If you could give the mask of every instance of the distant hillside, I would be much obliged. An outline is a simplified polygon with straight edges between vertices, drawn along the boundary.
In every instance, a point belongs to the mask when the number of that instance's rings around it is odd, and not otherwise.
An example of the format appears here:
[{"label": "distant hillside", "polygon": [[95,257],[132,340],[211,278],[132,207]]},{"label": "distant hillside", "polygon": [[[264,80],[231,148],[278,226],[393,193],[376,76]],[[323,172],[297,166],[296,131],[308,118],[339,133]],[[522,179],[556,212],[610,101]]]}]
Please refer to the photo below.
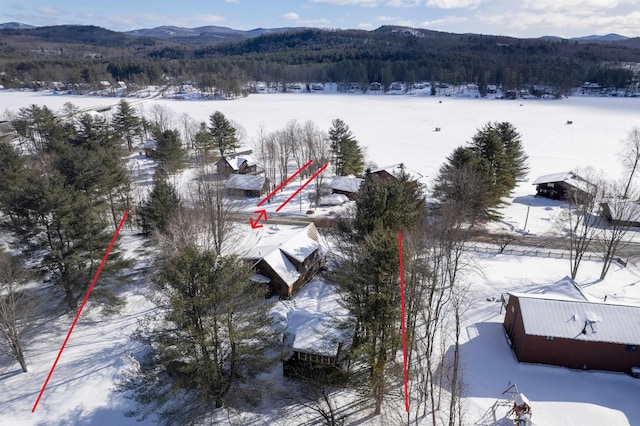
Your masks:
[{"label": "distant hillside", "polygon": [[34,26],[17,22],[9,22],[5,23],[1,23],[0,25],[0,29],[28,29],[35,28]]},{"label": "distant hillside", "polygon": [[136,36],[141,36],[162,39],[170,39],[189,44],[199,44],[210,43],[214,44],[218,42],[243,39],[255,37],[265,34],[279,33],[299,30],[299,28],[275,28],[271,29],[259,28],[253,29],[248,31],[238,30],[226,27],[214,26],[206,26],[193,28],[189,28],[170,26],[161,26],[148,29],[138,29],[125,32],[125,34]]},{"label": "distant hillside", "polygon": [[91,85],[103,80],[120,81],[142,85],[186,81],[206,87],[223,86],[238,88],[243,82],[254,81],[279,82],[336,82],[364,88],[372,82],[379,82],[388,88],[392,82],[445,82],[451,84],[478,83],[481,93],[487,85],[498,85],[506,89],[519,90],[523,87],[545,86],[553,93],[560,94],[587,81],[598,83],[602,87],[626,88],[640,79],[631,63],[640,64],[640,38],[628,39],[613,35],[599,36],[597,41],[550,38],[522,39],[512,37],[471,34],[458,34],[396,26],[383,26],[373,31],[357,30],[329,30],[302,28],[239,30],[213,26],[195,28],[163,27],[120,33],[93,26],[65,25],[27,29],[0,29],[0,66],[5,73],[2,84],[6,87],[30,85],[34,81],[57,81]]}]

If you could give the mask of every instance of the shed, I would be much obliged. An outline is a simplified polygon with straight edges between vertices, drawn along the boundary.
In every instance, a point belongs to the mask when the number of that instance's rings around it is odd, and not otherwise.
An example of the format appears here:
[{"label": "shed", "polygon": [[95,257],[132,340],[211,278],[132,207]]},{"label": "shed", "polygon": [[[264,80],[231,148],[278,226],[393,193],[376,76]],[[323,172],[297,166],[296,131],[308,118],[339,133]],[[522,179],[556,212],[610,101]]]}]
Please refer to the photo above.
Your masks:
[{"label": "shed", "polygon": [[353,177],[355,176],[349,175],[351,176],[336,176],[329,182],[328,186],[332,191],[333,194],[341,194],[347,196],[350,200],[354,200],[357,196],[360,187],[364,181],[364,179]]},{"label": "shed", "polygon": [[633,202],[630,200],[614,200],[602,203],[601,202],[602,213],[607,220],[614,225],[619,226],[636,227],[640,227],[640,204]]},{"label": "shed", "polygon": [[254,175],[232,174],[226,182],[225,187],[229,196],[250,197],[259,197],[264,193],[268,191],[268,180],[262,175]]},{"label": "shed", "polygon": [[301,378],[310,378],[327,382],[340,381],[340,373],[349,370],[349,353],[352,345],[355,329],[354,318],[347,316],[325,316],[311,318],[297,328],[294,332],[293,341],[289,352],[283,360],[283,373],[286,377]]},{"label": "shed", "polygon": [[614,371],[630,373],[632,368],[640,366],[640,306],[632,306],[553,298],[546,295],[536,295],[511,293],[506,308],[505,319],[503,324],[517,359],[522,362],[556,365],[570,368]]},{"label": "shed", "polygon": [[572,171],[555,173],[538,177],[532,184],[536,186],[536,195],[554,199],[566,199],[573,192],[577,192],[578,197],[590,193],[594,185],[585,179],[581,177]]}]

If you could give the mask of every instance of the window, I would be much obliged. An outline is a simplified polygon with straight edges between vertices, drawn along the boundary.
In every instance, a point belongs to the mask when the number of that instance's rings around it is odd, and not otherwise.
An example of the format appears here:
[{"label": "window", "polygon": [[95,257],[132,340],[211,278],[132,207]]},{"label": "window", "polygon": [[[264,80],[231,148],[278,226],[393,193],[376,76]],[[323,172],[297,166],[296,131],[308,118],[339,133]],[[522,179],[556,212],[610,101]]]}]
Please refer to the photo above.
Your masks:
[{"label": "window", "polygon": [[627,345],[626,347],[626,351],[637,351],[638,349],[638,345]]},{"label": "window", "polygon": [[546,336],[546,340],[549,341],[550,341],[554,340],[554,336]]}]

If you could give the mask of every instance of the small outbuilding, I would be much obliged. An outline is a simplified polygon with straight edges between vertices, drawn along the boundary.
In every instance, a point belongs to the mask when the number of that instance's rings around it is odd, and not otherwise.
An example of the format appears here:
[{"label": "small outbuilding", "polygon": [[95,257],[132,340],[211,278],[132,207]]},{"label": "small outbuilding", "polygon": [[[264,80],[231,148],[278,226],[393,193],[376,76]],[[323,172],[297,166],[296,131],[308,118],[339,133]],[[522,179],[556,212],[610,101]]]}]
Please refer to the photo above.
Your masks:
[{"label": "small outbuilding", "polygon": [[384,181],[388,179],[397,179],[404,174],[408,176],[408,181],[416,184],[417,185],[420,179],[423,178],[423,175],[415,171],[408,168],[402,162],[397,164],[391,165],[386,167],[371,171],[372,178],[373,180]]},{"label": "small outbuilding", "polygon": [[334,176],[332,180],[329,182],[328,186],[331,190],[333,194],[338,194],[345,195],[348,199],[353,200],[356,198],[360,187],[364,181],[364,179],[358,178],[351,175],[349,176]]},{"label": "small outbuilding", "polygon": [[521,362],[546,364],[578,369],[591,369],[631,373],[632,369],[640,366],[640,306],[632,306],[603,303],[597,303],[581,300],[561,299],[542,294],[524,294],[510,293],[506,308],[506,312],[503,325],[517,359]]},{"label": "small outbuilding", "polygon": [[633,227],[640,227],[640,204],[634,202],[630,200],[615,200],[601,203],[602,211],[603,216],[612,224],[616,226]]},{"label": "small outbuilding", "polygon": [[265,176],[261,175],[232,174],[226,182],[225,187],[229,196],[244,197],[254,197],[258,198],[268,191],[269,187],[269,183]]},{"label": "small outbuilding", "polygon": [[576,193],[579,200],[583,196],[592,192],[593,184],[572,171],[551,174],[538,177],[532,184],[536,186],[536,195],[552,199],[567,199],[570,194]]}]

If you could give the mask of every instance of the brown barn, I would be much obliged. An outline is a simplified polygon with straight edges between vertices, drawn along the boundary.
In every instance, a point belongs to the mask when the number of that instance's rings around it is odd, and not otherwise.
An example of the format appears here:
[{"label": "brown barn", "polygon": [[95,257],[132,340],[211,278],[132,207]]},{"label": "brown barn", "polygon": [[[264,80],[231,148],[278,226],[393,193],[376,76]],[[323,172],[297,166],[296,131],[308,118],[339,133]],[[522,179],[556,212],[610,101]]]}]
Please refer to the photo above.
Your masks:
[{"label": "brown barn", "polygon": [[424,176],[419,173],[405,167],[404,163],[397,164],[378,169],[371,172],[372,178],[373,180],[384,181],[391,178],[398,179],[402,174],[406,174],[408,177],[408,181],[417,183]]},{"label": "brown barn", "polygon": [[215,162],[217,173],[225,177],[227,177],[233,174],[253,174],[257,173],[257,166],[252,157],[247,155],[248,156],[223,156]]},{"label": "brown barn", "polygon": [[247,197],[259,197],[268,191],[269,187],[269,183],[265,176],[259,175],[247,175],[235,174],[230,176],[225,185],[228,196]]},{"label": "brown barn", "polygon": [[568,195],[573,192],[577,192],[579,197],[580,194],[589,194],[594,185],[573,172],[570,171],[551,174],[538,177],[532,184],[536,186],[536,195],[554,199],[567,199]]},{"label": "brown barn", "polygon": [[640,366],[640,306],[630,306],[553,298],[546,295],[510,294],[503,324],[517,359],[522,362],[556,365],[570,368],[615,371],[631,373],[632,369]]},{"label": "brown barn", "polygon": [[325,257],[325,249],[320,243],[318,231],[315,225],[311,223],[303,228],[281,229],[264,234],[260,244],[256,246],[242,258],[253,264],[258,276],[253,277],[255,281],[268,283],[272,293],[288,299],[316,275],[319,269],[324,265]]}]

